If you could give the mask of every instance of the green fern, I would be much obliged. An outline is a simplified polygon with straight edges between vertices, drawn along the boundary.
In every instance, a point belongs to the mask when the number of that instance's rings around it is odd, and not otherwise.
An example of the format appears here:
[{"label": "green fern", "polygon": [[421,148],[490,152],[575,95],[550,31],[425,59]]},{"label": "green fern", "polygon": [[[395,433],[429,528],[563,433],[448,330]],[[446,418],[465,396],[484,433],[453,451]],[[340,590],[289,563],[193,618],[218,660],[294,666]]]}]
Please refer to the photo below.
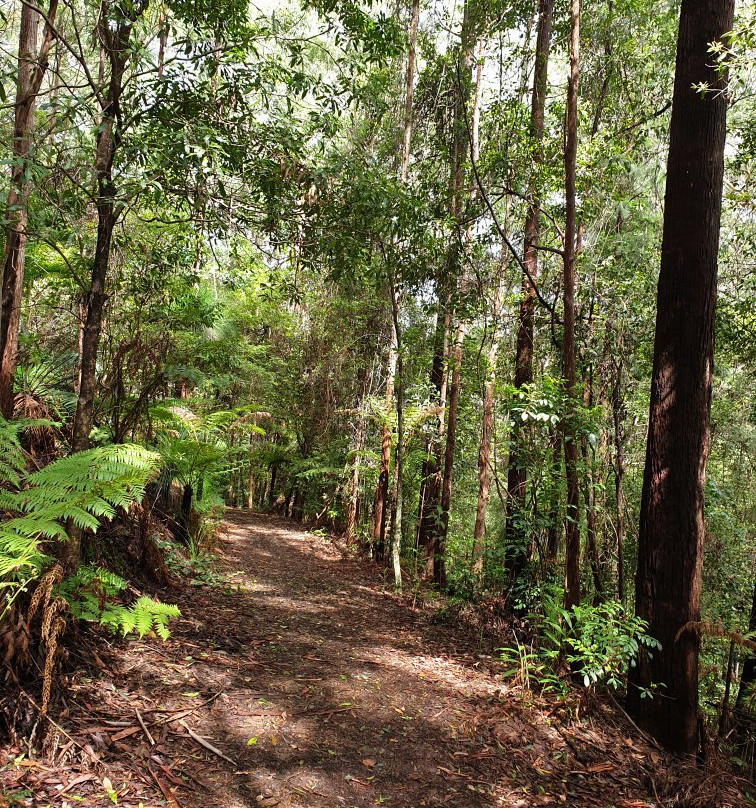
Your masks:
[{"label": "green fern", "polygon": [[177,606],[160,602],[145,596],[140,597],[129,607],[114,600],[126,586],[126,581],[109,571],[98,567],[82,566],[59,587],[59,592],[66,600],[75,619],[100,623],[115,633],[127,634],[136,633],[141,637],[153,630],[160,638],[167,639],[169,635],[167,625],[169,620],[181,615]]},{"label": "green fern", "polygon": [[96,532],[102,519],[112,518],[118,508],[125,508],[143,497],[146,484],[158,468],[159,455],[136,445],[123,445],[100,447],[59,459],[39,471],[24,476],[24,458],[18,438],[19,432],[28,426],[29,422],[6,422],[0,418],[0,481],[5,485],[0,491],[0,509],[12,517],[0,523],[0,618],[5,613],[15,598],[40,576],[51,560],[42,550],[42,542],[49,540],[67,540],[64,524],[69,520],[78,527]]}]

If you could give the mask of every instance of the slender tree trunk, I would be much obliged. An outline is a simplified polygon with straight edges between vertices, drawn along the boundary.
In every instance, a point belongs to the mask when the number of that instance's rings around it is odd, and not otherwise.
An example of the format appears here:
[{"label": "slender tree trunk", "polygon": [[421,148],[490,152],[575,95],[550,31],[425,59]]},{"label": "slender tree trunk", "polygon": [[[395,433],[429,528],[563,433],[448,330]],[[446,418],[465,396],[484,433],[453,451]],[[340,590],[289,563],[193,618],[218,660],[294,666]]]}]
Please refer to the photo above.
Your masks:
[{"label": "slender tree trunk", "polygon": [[[622,361],[616,367],[616,374],[612,394],[613,427],[615,450],[615,465],[614,469],[615,487],[615,527],[617,547],[617,574],[618,598],[620,602],[624,604],[625,600],[624,542],[625,538],[625,506],[623,480],[625,471],[624,448],[624,427],[625,409],[622,394]],[[621,350],[622,344],[620,340],[617,348]]]},{"label": "slender tree trunk", "polygon": [[[445,271],[448,282],[464,291],[467,286],[463,277],[461,245],[462,218],[466,176],[466,163],[472,143],[468,127],[468,109],[472,88],[472,72],[475,43],[472,9],[468,1],[464,5],[458,63],[457,84],[450,183],[450,212],[455,224],[455,231],[448,251]],[[456,328],[452,354],[451,377],[448,396],[446,438],[443,455],[443,466],[441,480],[440,519],[436,520],[436,529],[433,539],[429,544],[429,558],[432,562],[434,582],[442,588],[446,586],[445,548],[449,525],[453,479],[453,469],[456,444],[456,429],[461,383],[462,350],[466,327],[465,318],[461,315]]]},{"label": "slender tree trunk", "polygon": [[[399,179],[402,184],[406,184],[408,177],[413,121],[414,80],[416,65],[416,50],[420,8],[419,0],[413,0],[408,35],[408,44],[407,67],[405,77],[404,110],[401,138],[399,169]],[[374,498],[373,519],[373,551],[378,560],[383,560],[385,553],[385,537],[389,496],[389,485],[391,442],[391,432],[388,424],[383,424],[380,469]],[[385,401],[387,412],[392,405],[398,352],[397,334],[394,322],[393,308],[396,290],[391,290],[392,314],[391,343],[389,353]]]},{"label": "slender tree trunk", "polygon": [[277,478],[278,463],[272,463],[270,469],[270,485],[268,491],[268,509],[272,511],[275,500],[275,489]]},{"label": "slender tree trunk", "polygon": [[253,450],[255,433],[251,432],[249,438],[249,468],[247,494],[247,509],[252,510],[254,506],[255,482],[254,473]]},{"label": "slender tree trunk", "polygon": [[478,492],[475,523],[473,532],[472,569],[474,577],[478,580],[482,579],[484,568],[484,549],[487,507],[489,498],[490,484],[491,445],[494,426],[494,395],[499,344],[497,330],[503,284],[498,284],[494,297],[492,312],[492,331],[488,350],[486,356],[486,376],[484,384],[480,439],[478,457]]},{"label": "slender tree trunk", "polygon": [[[531,103],[530,134],[532,142],[533,162],[528,191],[529,201],[525,221],[523,262],[534,281],[538,274],[538,255],[537,248],[540,238],[540,167],[544,160],[543,149],[544,121],[554,0],[539,0],[535,64]],[[515,420],[512,427],[507,477],[506,550],[505,565],[511,584],[520,576],[528,559],[528,538],[517,530],[517,514],[525,508],[527,489],[527,471],[523,455],[523,439],[522,424]],[[533,344],[535,301],[535,290],[528,276],[523,273],[521,298],[518,309],[518,324],[515,362],[514,385],[517,390],[533,381]]]},{"label": "slender tree trunk", "polygon": [[349,484],[347,509],[346,516],[345,537],[348,542],[354,541],[356,535],[357,519],[359,507],[361,460],[364,434],[364,417],[362,411],[359,411],[354,444],[355,457],[352,464],[351,477]]},{"label": "slender tree trunk", "polygon": [[[389,487],[391,444],[391,430],[388,423],[383,423],[382,430],[381,453],[378,479],[374,496],[373,517],[373,557],[379,561],[383,561],[385,553],[385,537],[389,496]],[[384,402],[386,414],[393,407],[394,389],[397,357],[396,338],[392,316],[391,333]]]},{"label": "slender tree trunk", "polygon": [[417,544],[424,561],[424,573],[426,578],[432,578],[434,573],[434,559],[436,555],[442,481],[442,451],[446,422],[445,418],[447,391],[449,338],[451,322],[449,297],[438,315],[435,334],[433,363],[431,371],[431,383],[435,391],[437,404],[436,433],[429,442],[423,464],[418,513],[418,533]]},{"label": "slender tree trunk", "polygon": [[97,133],[95,164],[98,190],[97,207],[98,222],[96,247],[87,301],[80,356],[80,387],[73,421],[71,445],[73,453],[88,448],[94,417],[94,403],[97,381],[96,365],[103,323],[103,316],[107,295],[105,289],[110,260],[113,233],[118,216],[116,209],[116,189],[113,178],[113,164],[119,143],[120,105],[124,75],[129,56],[129,43],[134,20],[144,8],[136,2],[131,10],[134,17],[120,18],[116,21],[111,19],[112,7],[106,2],[102,8],[97,31],[110,65],[110,74]]},{"label": "slender tree trunk", "polygon": [[407,183],[413,124],[413,104],[414,82],[416,63],[416,48],[420,9],[420,0],[413,0],[412,4],[410,24],[408,34],[408,49],[404,104],[404,110],[400,167],[400,182],[403,184]]},{"label": "slender tree trunk", "polygon": [[446,540],[448,533],[451,505],[454,461],[456,442],[456,431],[461,383],[461,372],[463,345],[467,325],[461,321],[457,326],[452,357],[451,380],[449,391],[447,434],[444,456],[444,465],[441,498],[441,521],[434,561],[434,582],[441,588],[446,587],[445,552]]},{"label": "slender tree trunk", "polygon": [[[724,164],[727,98],[723,88],[725,79],[715,72],[708,46],[732,29],[734,0],[683,0],[680,14],[668,160],[647,445],[641,506],[636,583],[636,614],[648,622],[650,635],[660,641],[663,649],[643,658],[632,671],[627,704],[634,715],[660,742],[678,753],[694,753],[698,745],[698,663],[700,640],[696,631],[677,632],[688,622],[698,621],[704,536],[704,484],[709,445],[709,414],[711,397],[718,248]],[[641,689],[656,683],[660,690],[651,698],[641,698]],[[693,88],[703,81],[713,89],[703,96]]]},{"label": "slender tree trunk", "polygon": [[17,361],[20,315],[23,293],[28,216],[28,204],[32,186],[28,171],[32,148],[36,101],[47,68],[50,48],[54,38],[52,30],[57,10],[57,0],[51,0],[43,33],[42,43],[37,54],[37,37],[40,15],[31,5],[22,4],[19,37],[17,89],[15,107],[12,149],[13,158],[6,207],[8,222],[5,232],[0,313],[0,413],[7,419],[12,418],[14,405],[13,384]]},{"label": "slender tree trunk", "polygon": [[392,304],[392,317],[396,336],[397,352],[396,392],[397,438],[395,453],[395,477],[394,510],[392,526],[391,547],[391,554],[395,588],[398,592],[402,592],[401,559],[401,551],[403,508],[403,483],[402,479],[404,448],[404,382],[401,331],[399,318],[400,312],[400,304],[399,291],[392,282],[391,294]]},{"label": "slender tree trunk", "polygon": [[570,0],[570,19],[569,74],[565,128],[565,180],[566,214],[564,238],[564,314],[563,369],[564,387],[568,399],[563,428],[563,438],[567,486],[565,582],[565,605],[567,609],[580,603],[580,544],[579,517],[578,440],[575,427],[577,390],[576,375],[575,318],[576,256],[576,167],[578,132],[578,108],[580,0]]}]

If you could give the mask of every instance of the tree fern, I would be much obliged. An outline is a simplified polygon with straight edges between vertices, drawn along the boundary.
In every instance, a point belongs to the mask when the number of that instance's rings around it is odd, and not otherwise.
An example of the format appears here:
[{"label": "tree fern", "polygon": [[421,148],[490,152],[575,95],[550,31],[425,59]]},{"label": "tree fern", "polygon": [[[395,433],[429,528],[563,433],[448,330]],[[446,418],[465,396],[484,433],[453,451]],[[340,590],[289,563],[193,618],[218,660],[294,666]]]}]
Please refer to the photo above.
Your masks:
[{"label": "tree fern", "polygon": [[12,516],[0,523],[0,588],[2,595],[0,615],[4,614],[16,596],[41,574],[51,560],[41,548],[44,540],[65,540],[67,536],[63,525],[69,520],[82,529],[97,530],[102,518],[112,518],[119,507],[126,507],[142,498],[147,483],[159,466],[159,455],[134,444],[100,447],[59,459],[39,471],[24,476],[24,459],[17,434],[29,424],[22,422],[10,423],[0,419],[0,481],[6,485],[0,492],[0,509]]}]

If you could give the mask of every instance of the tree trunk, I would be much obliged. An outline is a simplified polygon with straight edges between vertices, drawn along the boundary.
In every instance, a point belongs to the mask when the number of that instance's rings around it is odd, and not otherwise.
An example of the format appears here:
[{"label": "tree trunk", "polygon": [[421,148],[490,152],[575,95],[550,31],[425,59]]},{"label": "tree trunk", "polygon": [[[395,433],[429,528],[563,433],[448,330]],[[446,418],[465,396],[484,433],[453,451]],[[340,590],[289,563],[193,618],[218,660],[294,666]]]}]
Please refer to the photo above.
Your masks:
[{"label": "tree trunk", "polygon": [[392,525],[391,546],[391,553],[395,587],[398,592],[402,592],[401,559],[402,525],[403,511],[403,487],[402,483],[404,436],[404,408],[403,404],[404,386],[401,332],[399,318],[400,305],[399,298],[399,291],[392,282],[391,294],[392,304],[392,317],[396,336],[397,354],[396,393],[397,439],[395,453],[395,481],[394,512]]},{"label": "tree trunk", "polygon": [[268,491],[268,497],[267,504],[269,510],[272,510],[275,500],[275,489],[278,465],[277,463],[272,463],[270,467],[270,483]]},{"label": "tree trunk", "polygon": [[579,42],[580,18],[580,0],[570,0],[570,19],[569,74],[565,128],[565,180],[566,214],[564,238],[564,310],[563,375],[567,404],[563,426],[563,437],[567,486],[565,570],[565,609],[580,603],[580,555],[578,453],[578,441],[576,431],[576,403],[578,392],[576,382],[575,315],[576,259],[576,170],[578,123]]},{"label": "tree trunk", "polygon": [[497,325],[503,288],[499,283],[494,296],[492,311],[492,330],[489,347],[486,356],[486,376],[484,384],[481,424],[481,433],[478,456],[478,492],[475,523],[473,532],[472,569],[473,575],[479,582],[482,578],[484,569],[484,549],[486,522],[486,516],[490,487],[490,467],[491,445],[494,427],[494,393],[496,377],[496,367],[498,356],[498,342]]},{"label": "tree trunk", "polygon": [[[622,394],[622,361],[616,367],[616,374],[611,398],[613,419],[613,427],[615,450],[615,465],[614,469],[615,485],[615,528],[617,547],[617,574],[618,598],[621,603],[625,603],[624,566],[625,508],[623,481],[625,471],[624,448],[624,431],[623,424],[625,416],[625,409]],[[621,351],[622,345],[621,340],[617,346]]]},{"label": "tree trunk", "polygon": [[25,252],[28,218],[28,203],[32,187],[28,174],[33,139],[36,101],[48,64],[49,51],[54,37],[52,29],[57,11],[57,0],[51,0],[44,29],[41,47],[37,55],[37,37],[40,15],[30,4],[22,4],[19,36],[17,89],[15,105],[10,186],[6,202],[6,214],[8,218],[5,235],[0,312],[0,414],[7,419],[12,418],[14,406],[13,382],[17,363],[18,344],[25,269]]},{"label": "tree trunk", "polygon": [[[680,16],[669,147],[647,445],[641,505],[636,584],[636,613],[649,623],[649,632],[663,647],[632,670],[627,704],[634,715],[660,742],[678,753],[694,753],[698,744],[698,663],[700,640],[696,631],[686,631],[677,639],[678,631],[689,621],[698,621],[704,532],[704,490],[706,462],[709,450],[709,415],[711,395],[719,233],[723,177],[727,98],[723,78],[715,72],[708,45],[732,29],[734,0],[683,0]],[[660,689],[653,698],[641,698],[641,689],[656,683]],[[703,96],[693,88],[703,81],[713,89]]]},{"label": "tree trunk", "polygon": [[433,567],[434,573],[433,578],[435,583],[442,588],[446,587],[445,548],[449,525],[452,493],[454,460],[456,443],[456,430],[461,383],[461,369],[464,337],[466,329],[464,322],[460,322],[457,327],[452,358],[451,380],[449,391],[447,433],[444,456],[444,462],[441,498],[441,521]]},{"label": "tree trunk", "polygon": [[[399,177],[401,184],[407,183],[413,124],[413,110],[414,80],[416,65],[416,48],[420,9],[419,0],[413,0],[408,35],[408,50],[405,80],[404,110],[400,154]],[[384,560],[385,552],[385,536],[389,495],[389,485],[391,442],[391,431],[385,423],[382,430],[380,470],[374,498],[373,521],[373,553],[377,560]],[[393,400],[398,348],[393,309],[395,290],[391,289],[392,321],[385,400],[386,412],[391,407]]]},{"label": "tree trunk", "polygon": [[358,420],[356,429],[354,449],[355,453],[351,471],[351,477],[349,483],[345,531],[345,537],[348,542],[355,540],[359,506],[360,484],[361,456],[363,444],[364,428],[364,417],[361,409],[357,415]]},{"label": "tree trunk", "polygon": [[423,464],[418,510],[418,520],[417,543],[419,552],[424,563],[424,576],[432,579],[434,571],[434,559],[436,555],[442,481],[442,450],[445,431],[445,417],[447,390],[447,378],[450,325],[450,311],[448,299],[438,317],[435,332],[433,365],[431,371],[431,383],[435,391],[438,411],[436,423],[436,434],[430,439]]},{"label": "tree trunk", "polygon": [[[588,443],[588,438],[584,433],[581,437],[581,451],[585,477],[583,491],[586,519],[586,548],[594,586],[594,605],[603,600],[604,596],[603,579],[597,542],[595,480],[594,475],[594,465],[595,455]],[[592,407],[592,372],[589,368],[585,368],[583,378],[583,407]]]},{"label": "tree trunk", "polygon": [[80,383],[76,409],[73,421],[71,446],[73,453],[88,448],[94,417],[94,402],[97,380],[96,366],[102,328],[104,307],[107,300],[105,289],[114,229],[119,214],[116,210],[116,189],[113,179],[113,163],[120,140],[120,105],[124,73],[129,59],[129,44],[134,18],[140,14],[143,7],[136,2],[131,10],[134,17],[120,17],[114,21],[111,17],[112,8],[105,2],[96,31],[110,64],[110,74],[97,133],[95,163],[98,190],[97,207],[98,222],[96,246],[89,291],[87,297],[80,358]]},{"label": "tree trunk", "polygon": [[[457,83],[454,114],[454,124],[452,158],[450,170],[450,196],[449,211],[455,224],[455,229],[447,255],[445,271],[447,281],[452,289],[457,288],[464,292],[466,286],[461,263],[461,238],[466,171],[466,163],[472,142],[468,128],[468,109],[472,88],[472,72],[475,43],[473,18],[470,3],[464,2],[460,49],[458,58]],[[441,588],[446,586],[445,548],[450,516],[457,419],[461,382],[462,350],[466,326],[462,315],[456,327],[452,356],[451,377],[449,388],[447,421],[441,480],[440,513],[433,539],[428,546],[428,559],[432,564],[434,582]],[[451,306],[448,313],[451,318]]]},{"label": "tree trunk", "polygon": [[250,432],[249,441],[249,468],[247,494],[247,508],[252,510],[254,506],[255,482],[254,473],[253,450],[255,436],[254,432]]},{"label": "tree trunk", "polygon": [[[383,561],[385,554],[385,537],[388,505],[391,447],[391,430],[388,423],[383,423],[382,430],[381,455],[380,459],[379,474],[374,497],[373,516],[373,557],[379,561]],[[394,388],[397,358],[396,341],[396,333],[394,329],[392,315],[391,335],[384,402],[386,414],[393,406]]]},{"label": "tree trunk", "polygon": [[[531,105],[530,130],[533,152],[533,162],[528,191],[529,200],[525,222],[523,263],[534,281],[538,273],[538,255],[536,246],[540,239],[540,167],[544,160],[543,149],[544,121],[554,0],[539,0],[535,64]],[[527,489],[527,471],[523,456],[523,441],[522,424],[515,419],[512,427],[507,477],[506,548],[505,565],[510,583],[514,583],[522,572],[528,559],[527,537],[517,530],[517,515],[525,508]],[[533,381],[533,343],[535,300],[535,290],[527,274],[523,273],[521,298],[518,309],[518,324],[515,362],[514,385],[517,390]]]}]

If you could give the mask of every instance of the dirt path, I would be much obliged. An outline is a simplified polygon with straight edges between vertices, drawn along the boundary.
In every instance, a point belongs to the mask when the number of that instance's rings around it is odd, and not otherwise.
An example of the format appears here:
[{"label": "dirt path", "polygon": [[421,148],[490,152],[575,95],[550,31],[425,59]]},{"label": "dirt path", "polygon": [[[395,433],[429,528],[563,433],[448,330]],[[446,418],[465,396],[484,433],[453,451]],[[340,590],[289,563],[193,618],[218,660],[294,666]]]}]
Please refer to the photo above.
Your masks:
[{"label": "dirt path", "polygon": [[67,718],[77,744],[69,745],[70,770],[66,780],[29,768],[22,784],[33,789],[41,806],[43,792],[61,804],[111,805],[101,783],[107,775],[121,806],[160,805],[230,808],[329,808],[386,805],[395,808],[562,805],[639,808],[651,804],[652,786],[644,770],[650,751],[612,728],[605,735],[601,715],[566,728],[557,707],[527,705],[520,696],[508,692],[487,661],[465,649],[465,638],[432,623],[384,591],[376,566],[345,557],[333,544],[279,519],[232,512],[221,548],[222,581],[168,596],[183,609],[168,642],[153,640],[119,644],[96,658],[100,677],[86,671],[75,676]]}]

